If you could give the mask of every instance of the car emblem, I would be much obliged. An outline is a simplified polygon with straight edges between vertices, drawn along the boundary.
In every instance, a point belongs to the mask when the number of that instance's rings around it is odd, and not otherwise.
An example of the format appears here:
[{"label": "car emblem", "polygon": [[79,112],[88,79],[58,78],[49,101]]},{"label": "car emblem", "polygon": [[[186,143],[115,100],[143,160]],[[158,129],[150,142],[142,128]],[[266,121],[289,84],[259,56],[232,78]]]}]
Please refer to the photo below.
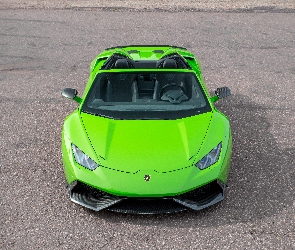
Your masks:
[{"label": "car emblem", "polygon": [[147,183],[151,178],[151,176],[149,175],[145,175],[144,178],[144,179]]}]

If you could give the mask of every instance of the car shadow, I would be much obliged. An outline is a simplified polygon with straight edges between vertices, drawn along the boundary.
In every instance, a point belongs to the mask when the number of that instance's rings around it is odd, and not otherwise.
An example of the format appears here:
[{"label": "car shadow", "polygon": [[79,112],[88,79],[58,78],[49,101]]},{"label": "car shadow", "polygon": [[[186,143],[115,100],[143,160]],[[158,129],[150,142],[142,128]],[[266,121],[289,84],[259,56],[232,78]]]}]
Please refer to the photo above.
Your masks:
[{"label": "car shadow", "polygon": [[104,211],[97,213],[87,210],[92,214],[110,221],[117,222],[121,222],[144,225],[158,225],[176,227],[206,227],[245,222],[249,222],[262,219],[279,213],[293,204],[294,195],[291,191],[294,185],[294,171],[292,166],[293,158],[292,153],[295,149],[280,149],[274,137],[270,132],[271,123],[267,120],[267,112],[269,108],[255,104],[249,97],[241,95],[232,95],[231,97],[221,100],[216,103],[216,107],[230,118],[233,138],[233,150],[226,199],[222,202],[206,209],[199,211],[187,211],[173,214],[153,215],[140,215],[120,214]]}]

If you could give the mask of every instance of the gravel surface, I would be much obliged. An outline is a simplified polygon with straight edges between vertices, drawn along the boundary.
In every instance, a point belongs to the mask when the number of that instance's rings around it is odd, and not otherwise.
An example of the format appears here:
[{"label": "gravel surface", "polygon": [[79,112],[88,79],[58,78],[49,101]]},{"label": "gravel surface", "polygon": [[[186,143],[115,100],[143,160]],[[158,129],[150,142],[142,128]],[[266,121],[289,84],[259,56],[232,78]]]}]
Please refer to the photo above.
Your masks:
[{"label": "gravel surface", "polygon": [[223,11],[230,11],[265,12],[295,12],[295,0],[283,0],[279,1],[271,0],[225,0],[221,1],[217,0],[185,0],[181,1],[177,0],[127,0],[90,0],[64,0],[60,1],[56,0],[0,0],[0,9],[17,9],[21,8],[46,9],[102,9],[118,11],[126,10],[141,11],[212,11],[216,12]]},{"label": "gravel surface", "polygon": [[[128,12],[53,10],[1,10],[0,15],[0,149],[1,153],[0,168],[0,249],[197,249],[295,249],[295,170],[294,165],[295,139],[295,104],[294,93],[295,71],[295,17],[293,13],[196,13]],[[144,216],[117,214],[106,211],[96,213],[70,202],[66,189],[60,151],[61,129],[64,118],[77,107],[76,103],[61,97],[61,90],[65,87],[74,87],[81,93],[87,81],[90,61],[106,47],[125,44],[170,44],[187,47],[202,61],[204,76],[210,91],[226,84],[232,91],[233,95],[218,102],[217,107],[230,118],[233,134],[233,155],[226,199],[221,203],[199,212],[190,211],[168,215]]]}]

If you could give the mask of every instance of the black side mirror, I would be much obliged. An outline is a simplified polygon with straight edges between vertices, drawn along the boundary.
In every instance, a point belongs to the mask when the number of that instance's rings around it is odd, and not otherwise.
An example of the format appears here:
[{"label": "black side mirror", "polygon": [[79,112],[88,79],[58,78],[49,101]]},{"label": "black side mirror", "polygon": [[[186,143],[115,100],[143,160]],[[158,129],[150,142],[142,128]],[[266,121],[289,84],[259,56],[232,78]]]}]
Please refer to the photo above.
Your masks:
[{"label": "black side mirror", "polygon": [[231,95],[231,92],[229,88],[227,87],[220,87],[222,88],[217,88],[215,92],[215,96],[211,97],[211,101],[214,102],[215,102],[220,99],[223,98],[224,98]]},{"label": "black side mirror", "polygon": [[62,95],[62,96],[70,99],[73,99],[77,96],[78,92],[76,89],[69,88],[65,88],[64,90],[63,88]]},{"label": "black side mirror", "polygon": [[222,88],[217,88],[217,91],[216,89],[215,93],[218,97],[219,99],[224,98],[231,95],[231,92],[229,88],[227,87],[220,87]]},{"label": "black side mirror", "polygon": [[61,93],[63,97],[65,97],[69,99],[72,99],[78,102],[79,103],[81,103],[82,99],[81,98],[77,96],[78,92],[76,89],[68,88],[64,88],[66,89],[63,89],[62,93]]}]

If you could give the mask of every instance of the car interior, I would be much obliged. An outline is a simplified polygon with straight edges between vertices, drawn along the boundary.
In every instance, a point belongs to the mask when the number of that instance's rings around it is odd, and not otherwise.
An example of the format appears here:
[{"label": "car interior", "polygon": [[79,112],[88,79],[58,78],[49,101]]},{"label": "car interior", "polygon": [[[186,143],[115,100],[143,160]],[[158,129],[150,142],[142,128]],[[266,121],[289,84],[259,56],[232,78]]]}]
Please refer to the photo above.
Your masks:
[{"label": "car interior", "polygon": [[[93,95],[89,100],[92,104],[104,102],[131,102],[135,103],[146,102],[169,102],[175,104],[190,100],[192,96],[194,85],[192,82],[191,76],[184,73],[172,72],[161,72],[157,73],[153,72],[129,73],[117,73],[111,72],[109,73],[105,73],[99,74],[94,84]],[[166,69],[177,69],[178,67],[176,60],[167,57],[160,65],[161,68]],[[126,59],[121,58],[116,61],[113,68],[118,69],[127,69],[131,66]]]}]

